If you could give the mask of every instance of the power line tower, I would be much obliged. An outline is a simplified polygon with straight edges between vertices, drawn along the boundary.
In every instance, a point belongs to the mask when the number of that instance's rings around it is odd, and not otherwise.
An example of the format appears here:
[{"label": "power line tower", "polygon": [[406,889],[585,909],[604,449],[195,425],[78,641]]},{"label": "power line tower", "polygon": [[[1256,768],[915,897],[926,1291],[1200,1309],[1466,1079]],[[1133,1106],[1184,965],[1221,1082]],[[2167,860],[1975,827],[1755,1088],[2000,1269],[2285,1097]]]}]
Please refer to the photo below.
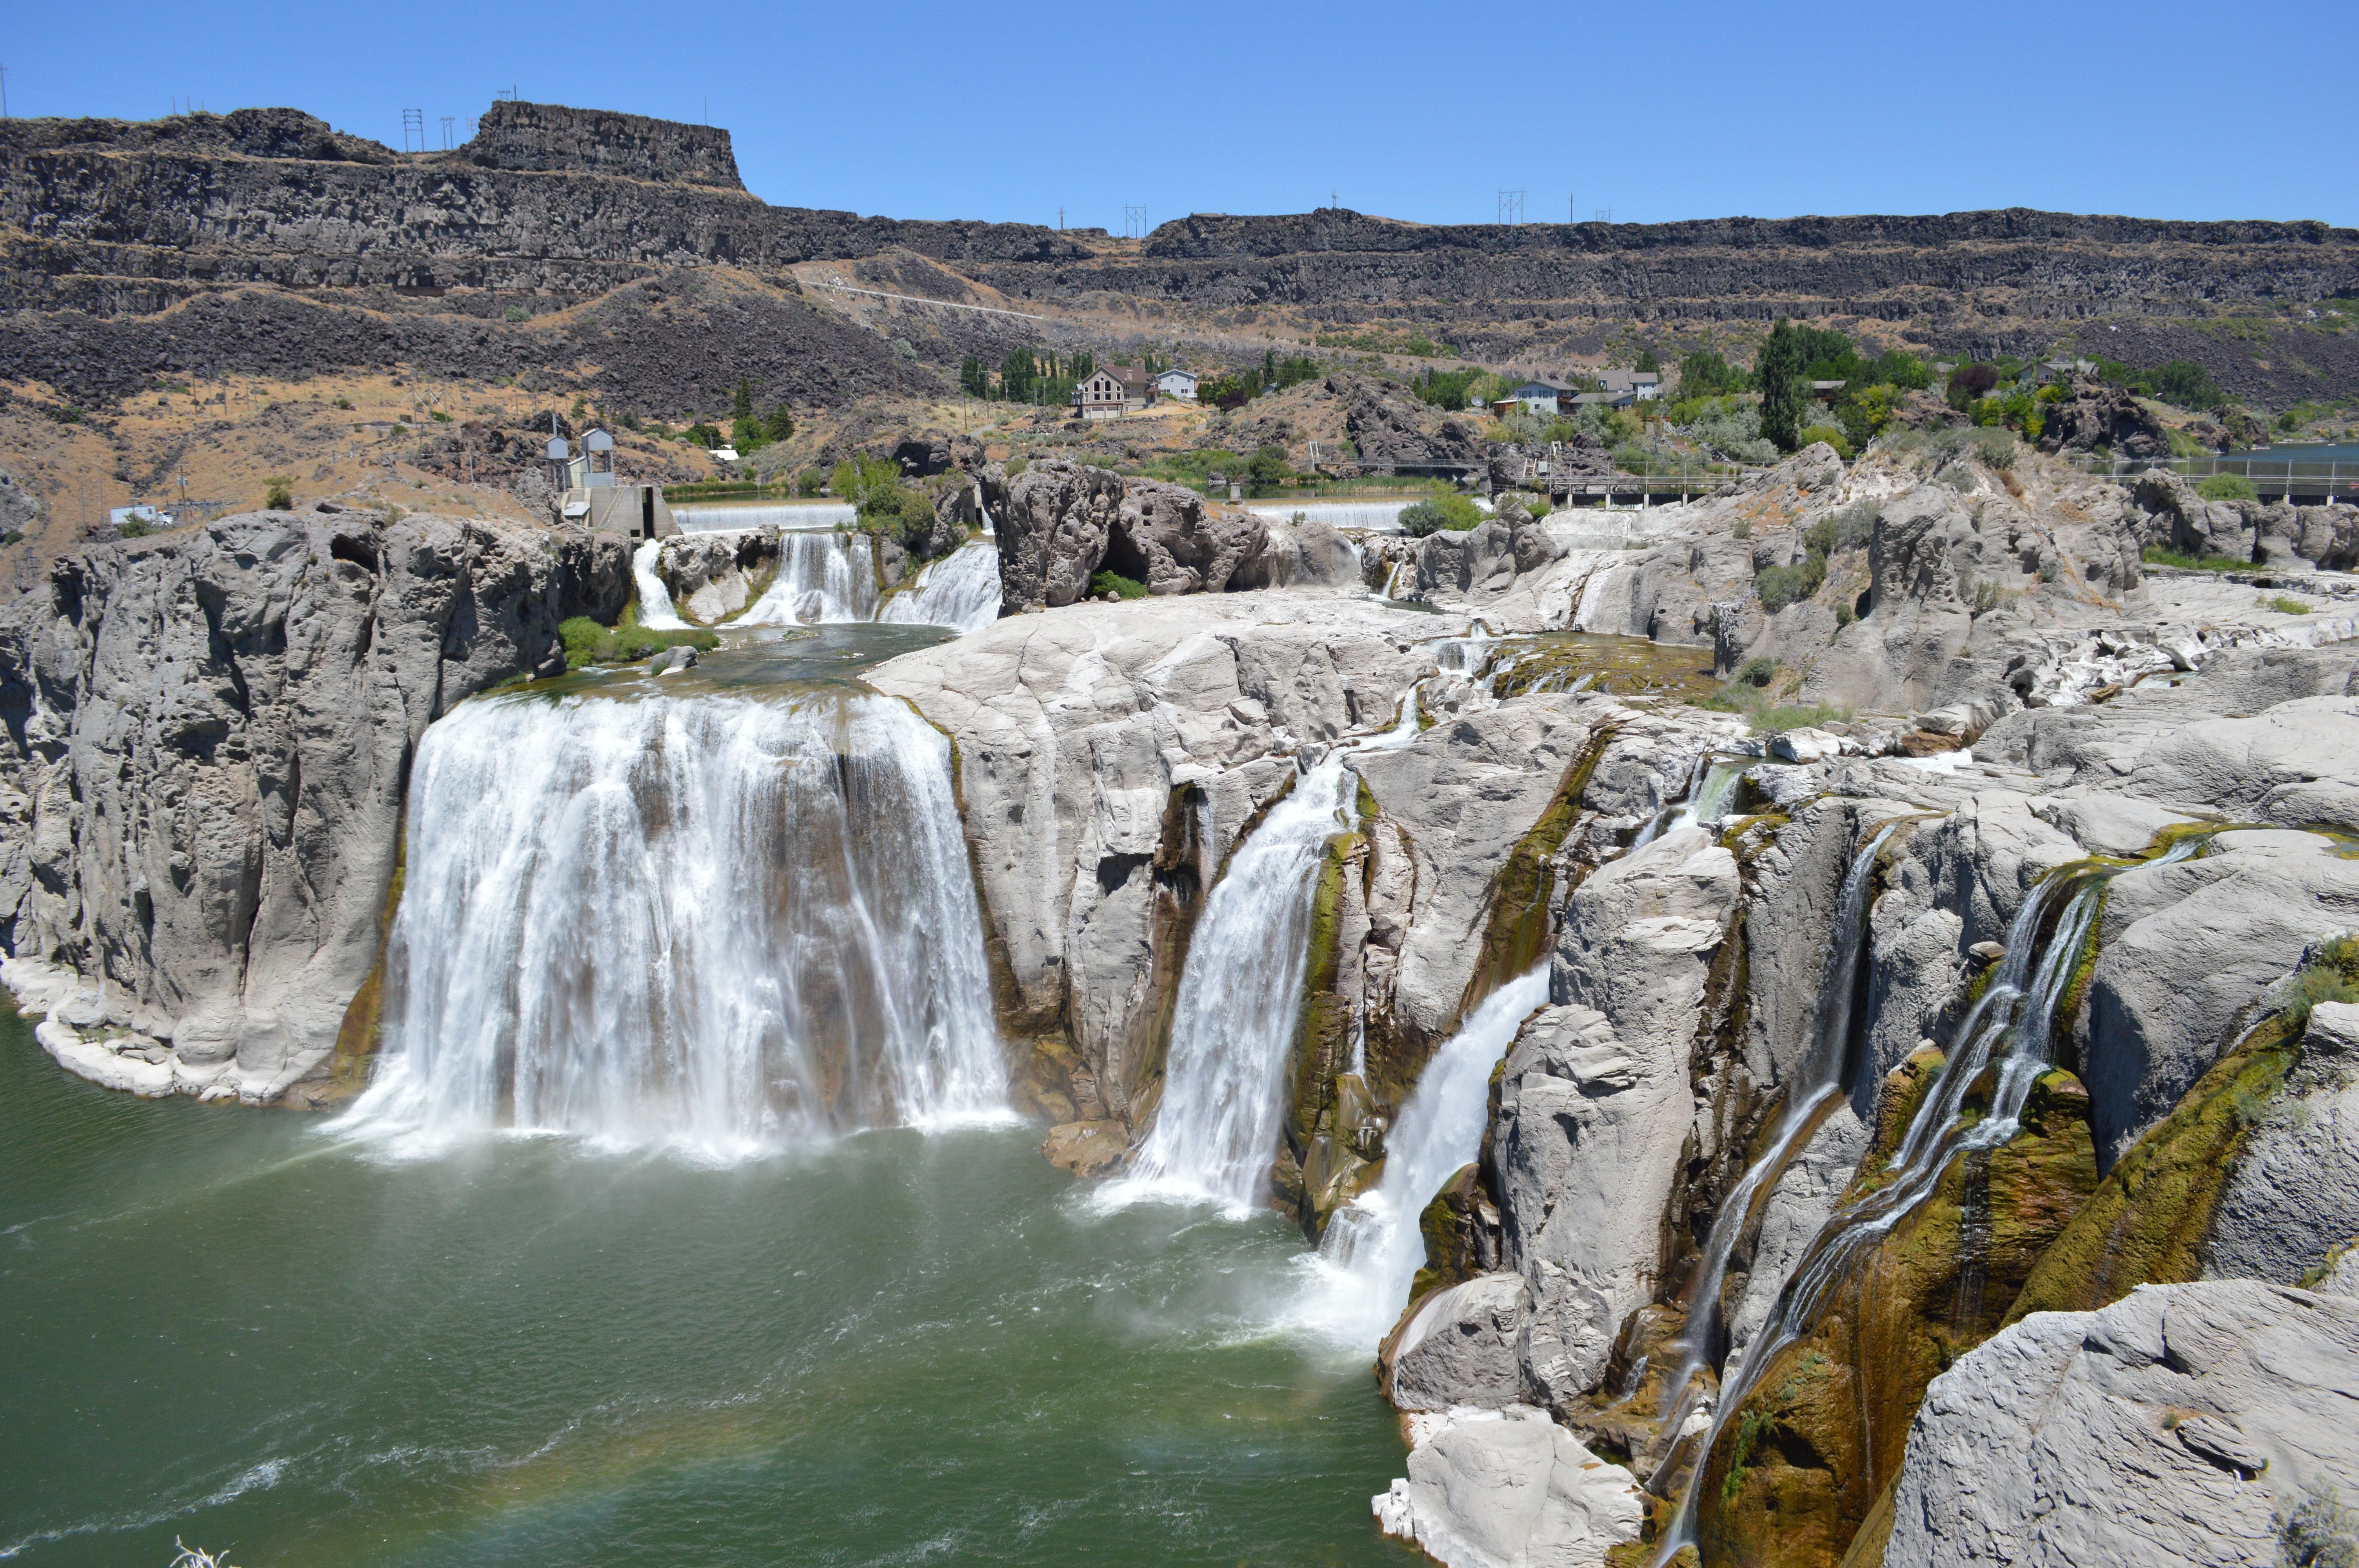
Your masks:
[{"label": "power line tower", "polygon": [[442,149],[447,152],[452,148],[452,133],[455,116],[443,115],[439,117],[442,139]]},{"label": "power line tower", "polygon": [[1497,222],[1502,224],[1521,224],[1525,220],[1525,191],[1519,189],[1511,190],[1502,189],[1497,192]]},{"label": "power line tower", "polygon": [[1124,209],[1125,222],[1125,237],[1143,238],[1147,231],[1147,208],[1144,204],[1134,206],[1126,204]]},{"label": "power line tower", "polygon": [[404,152],[422,152],[427,150],[423,114],[420,108],[404,108],[402,112],[404,145]]}]

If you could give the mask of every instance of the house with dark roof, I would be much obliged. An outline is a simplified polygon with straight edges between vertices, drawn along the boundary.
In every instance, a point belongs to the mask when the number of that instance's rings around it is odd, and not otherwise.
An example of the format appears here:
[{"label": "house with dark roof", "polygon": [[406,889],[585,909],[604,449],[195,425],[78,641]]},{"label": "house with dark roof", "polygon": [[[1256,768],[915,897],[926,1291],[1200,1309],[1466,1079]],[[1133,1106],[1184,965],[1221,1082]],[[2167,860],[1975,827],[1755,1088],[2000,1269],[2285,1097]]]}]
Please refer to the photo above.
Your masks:
[{"label": "house with dark roof", "polygon": [[1157,396],[1156,381],[1141,367],[1110,365],[1099,367],[1077,384],[1071,398],[1078,416],[1085,419],[1113,417],[1147,407]]}]

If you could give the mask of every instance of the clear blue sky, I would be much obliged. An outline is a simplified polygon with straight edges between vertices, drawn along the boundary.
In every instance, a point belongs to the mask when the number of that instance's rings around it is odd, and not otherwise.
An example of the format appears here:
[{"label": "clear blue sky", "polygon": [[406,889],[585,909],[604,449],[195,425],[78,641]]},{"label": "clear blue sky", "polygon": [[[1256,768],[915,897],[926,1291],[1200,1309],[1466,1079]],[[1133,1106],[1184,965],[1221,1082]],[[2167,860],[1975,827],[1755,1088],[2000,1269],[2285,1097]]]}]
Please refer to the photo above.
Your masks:
[{"label": "clear blue sky", "polygon": [[1144,204],[1151,224],[1193,211],[1298,211],[1328,202],[1426,222],[1490,222],[1499,188],[1522,188],[1532,221],[1609,209],[1617,221],[1946,211],[2009,206],[2174,218],[2312,218],[2359,225],[2351,102],[2359,4],[1863,5],[1313,4],[1111,0],[948,5],[859,0],[825,5],[195,5],[9,0],[0,48],[11,114],[156,116],[186,96],[214,109],[285,103],[398,146],[404,105],[465,121],[511,82],[527,98],[726,125],[749,188],[770,201],[908,217],[1027,221],[1124,229],[1125,205]]}]

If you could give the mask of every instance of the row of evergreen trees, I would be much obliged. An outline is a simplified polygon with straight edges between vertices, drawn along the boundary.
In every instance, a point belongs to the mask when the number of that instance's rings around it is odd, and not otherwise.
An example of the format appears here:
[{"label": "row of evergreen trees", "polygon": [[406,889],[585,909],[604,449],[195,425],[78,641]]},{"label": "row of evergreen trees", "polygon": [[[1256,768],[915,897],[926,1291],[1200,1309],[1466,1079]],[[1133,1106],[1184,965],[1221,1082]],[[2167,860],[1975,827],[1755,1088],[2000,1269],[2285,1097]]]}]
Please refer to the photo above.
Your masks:
[{"label": "row of evergreen trees", "polygon": [[962,390],[977,398],[1050,406],[1069,402],[1077,384],[1095,372],[1094,357],[1085,350],[1061,357],[1052,351],[1041,352],[1020,347],[1008,351],[1000,363],[995,381],[989,366],[980,356],[968,355],[962,362],[959,379]]}]

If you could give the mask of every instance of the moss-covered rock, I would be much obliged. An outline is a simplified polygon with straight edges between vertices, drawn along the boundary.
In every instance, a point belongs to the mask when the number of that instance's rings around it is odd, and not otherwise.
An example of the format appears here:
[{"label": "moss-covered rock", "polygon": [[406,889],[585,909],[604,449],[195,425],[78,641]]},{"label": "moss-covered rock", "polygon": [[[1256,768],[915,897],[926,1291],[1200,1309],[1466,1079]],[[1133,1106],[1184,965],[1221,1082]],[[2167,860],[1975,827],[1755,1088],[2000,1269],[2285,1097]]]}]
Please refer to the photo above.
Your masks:
[{"label": "moss-covered rock", "polygon": [[[1708,1561],[1834,1568],[1899,1468],[1908,1427],[1929,1381],[1997,1328],[2034,1266],[2097,1183],[2085,1088],[2060,1070],[2042,1076],[2027,1099],[2017,1136],[1993,1151],[1965,1151],[1953,1157],[1930,1194],[1863,1256],[1837,1284],[1819,1323],[1764,1368],[1703,1464],[1696,1495],[1699,1532]],[[1890,1101],[1919,1098],[1936,1074],[1931,1060],[1897,1070]],[[1886,1127],[1907,1125],[1895,1103]]]},{"label": "moss-covered rock", "polygon": [[1600,725],[1570,763],[1548,806],[1514,848],[1484,893],[1485,916],[1481,949],[1459,1007],[1462,1018],[1507,980],[1528,970],[1547,946],[1550,936],[1549,914],[1555,892],[1552,862],[1580,815],[1582,795],[1617,731],[1614,725]]},{"label": "moss-covered rock", "polygon": [[2297,1055],[2298,1027],[2283,1013],[2266,1022],[2211,1068],[2176,1108],[2129,1149],[2046,1250],[2006,1317],[2011,1323],[2032,1312],[2092,1310],[2109,1304],[2139,1284],[2181,1282],[2201,1277],[2201,1251],[2219,1197],[2250,1127],[2282,1087]]}]

